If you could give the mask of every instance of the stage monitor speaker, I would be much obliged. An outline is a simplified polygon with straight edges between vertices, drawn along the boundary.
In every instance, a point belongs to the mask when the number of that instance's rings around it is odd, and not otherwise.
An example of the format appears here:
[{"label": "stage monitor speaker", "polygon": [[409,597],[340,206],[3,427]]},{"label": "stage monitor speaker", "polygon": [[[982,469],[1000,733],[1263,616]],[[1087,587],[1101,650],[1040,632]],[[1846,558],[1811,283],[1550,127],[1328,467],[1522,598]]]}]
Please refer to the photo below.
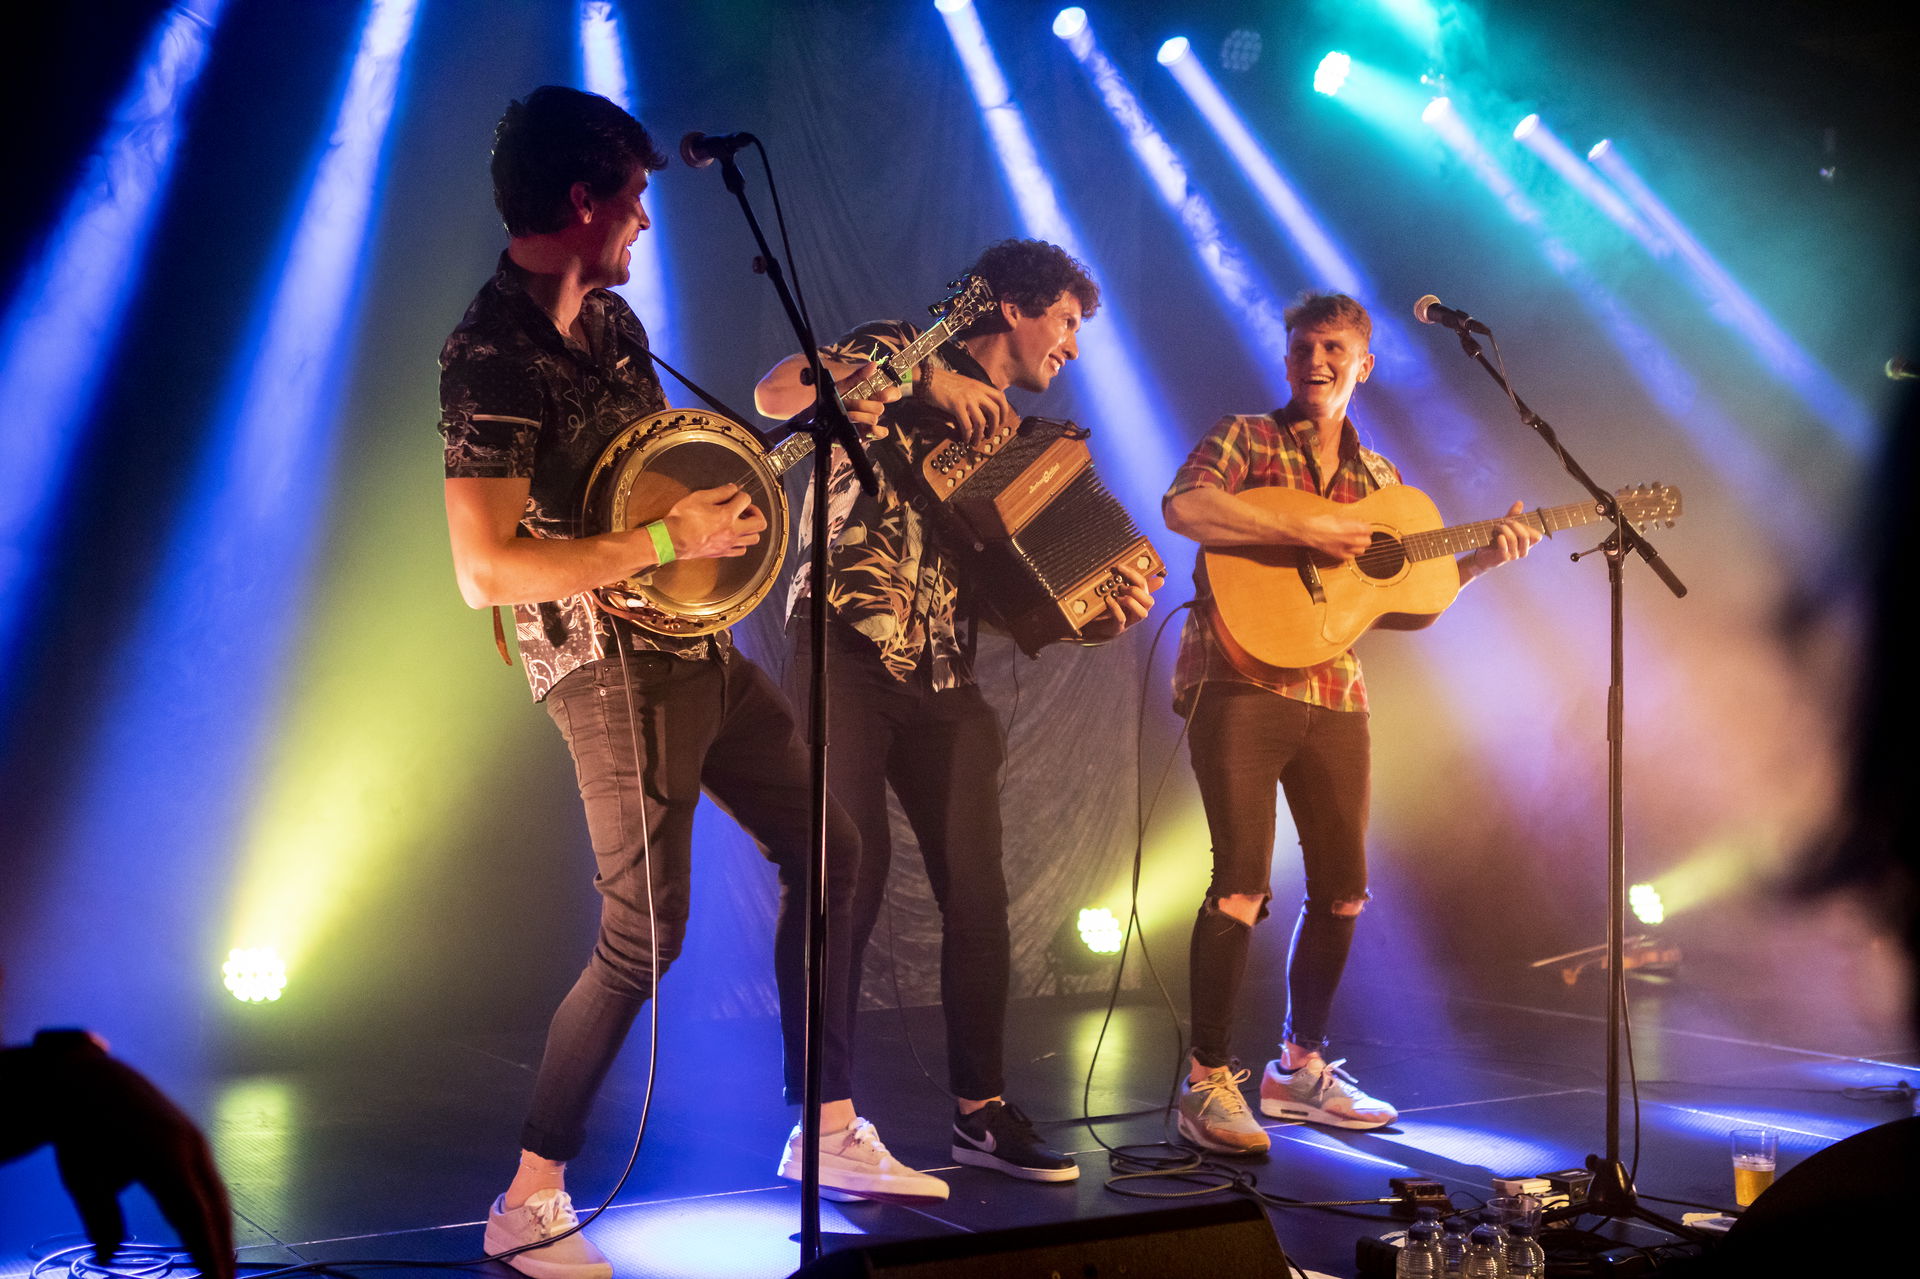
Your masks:
[{"label": "stage monitor speaker", "polygon": [[1237,1197],[1227,1202],[988,1232],[869,1243],[831,1252],[796,1272],[790,1279],[988,1279],[1243,1279],[1283,1278],[1288,1272],[1288,1262],[1260,1204]]}]

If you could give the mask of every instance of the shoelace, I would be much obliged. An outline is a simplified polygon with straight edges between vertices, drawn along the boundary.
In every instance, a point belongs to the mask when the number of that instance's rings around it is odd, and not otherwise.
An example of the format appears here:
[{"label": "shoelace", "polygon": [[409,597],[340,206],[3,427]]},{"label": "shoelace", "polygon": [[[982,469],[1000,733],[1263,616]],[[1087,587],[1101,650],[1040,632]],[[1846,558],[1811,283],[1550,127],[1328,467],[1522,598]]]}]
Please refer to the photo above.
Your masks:
[{"label": "shoelace", "polygon": [[889,1157],[890,1153],[878,1137],[876,1128],[867,1120],[862,1117],[855,1120],[848,1133],[848,1147],[858,1146],[870,1150],[879,1158],[883,1159]]},{"label": "shoelace", "polygon": [[545,1238],[571,1228],[577,1223],[577,1216],[573,1209],[569,1194],[558,1191],[554,1196],[537,1203],[530,1199],[527,1206],[541,1238]]},{"label": "shoelace", "polygon": [[1342,1058],[1325,1064],[1314,1083],[1312,1095],[1316,1101],[1333,1091],[1339,1082],[1343,1082],[1348,1087],[1342,1090],[1354,1097],[1364,1097],[1355,1077],[1341,1069],[1347,1059]]},{"label": "shoelace", "polygon": [[1236,1074],[1219,1073],[1211,1074],[1204,1080],[1188,1085],[1191,1091],[1205,1091],[1211,1094],[1210,1104],[1220,1105],[1230,1117],[1247,1112],[1247,1103],[1239,1088],[1250,1076],[1250,1070],[1243,1069]]}]

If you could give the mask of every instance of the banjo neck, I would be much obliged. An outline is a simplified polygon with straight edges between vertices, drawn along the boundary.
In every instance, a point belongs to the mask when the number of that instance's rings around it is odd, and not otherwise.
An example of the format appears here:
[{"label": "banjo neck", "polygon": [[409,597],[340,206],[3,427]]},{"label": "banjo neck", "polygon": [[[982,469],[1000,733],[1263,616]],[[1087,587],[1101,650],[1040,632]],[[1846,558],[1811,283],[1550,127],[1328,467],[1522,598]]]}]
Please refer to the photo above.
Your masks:
[{"label": "banjo neck", "polygon": [[[874,373],[841,392],[845,399],[867,399],[903,380],[895,370],[915,368],[952,337],[954,326],[950,315],[940,319],[903,347],[877,362]],[[766,460],[775,475],[782,476],[813,453],[817,437],[807,428],[812,416],[810,410],[803,424],[786,440],[768,452]]]}]

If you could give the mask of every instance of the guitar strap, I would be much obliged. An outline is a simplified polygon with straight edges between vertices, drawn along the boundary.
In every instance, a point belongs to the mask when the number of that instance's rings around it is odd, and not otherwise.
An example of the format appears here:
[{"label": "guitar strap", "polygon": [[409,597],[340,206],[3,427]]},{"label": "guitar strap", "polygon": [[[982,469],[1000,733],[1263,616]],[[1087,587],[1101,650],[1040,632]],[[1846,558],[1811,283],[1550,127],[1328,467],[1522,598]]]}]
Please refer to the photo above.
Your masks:
[{"label": "guitar strap", "polygon": [[1364,446],[1359,446],[1360,460],[1374,483],[1376,490],[1388,487],[1398,482],[1394,477],[1389,464],[1383,456]]}]

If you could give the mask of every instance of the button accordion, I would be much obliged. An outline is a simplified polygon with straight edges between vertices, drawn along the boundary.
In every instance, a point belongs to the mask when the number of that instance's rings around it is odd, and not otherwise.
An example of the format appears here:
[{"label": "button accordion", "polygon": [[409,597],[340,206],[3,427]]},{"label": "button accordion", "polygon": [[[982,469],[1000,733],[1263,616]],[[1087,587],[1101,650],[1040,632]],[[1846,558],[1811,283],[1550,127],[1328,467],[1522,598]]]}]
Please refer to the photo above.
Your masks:
[{"label": "button accordion", "polygon": [[1067,421],[1031,416],[978,451],[955,439],[932,449],[907,476],[918,507],[931,518],[991,615],[1030,657],[1051,643],[1078,638],[1086,626],[1106,614],[1108,599],[1128,589],[1119,567],[1128,566],[1150,580],[1165,573],[1164,561],[1095,472],[1085,429]]}]

